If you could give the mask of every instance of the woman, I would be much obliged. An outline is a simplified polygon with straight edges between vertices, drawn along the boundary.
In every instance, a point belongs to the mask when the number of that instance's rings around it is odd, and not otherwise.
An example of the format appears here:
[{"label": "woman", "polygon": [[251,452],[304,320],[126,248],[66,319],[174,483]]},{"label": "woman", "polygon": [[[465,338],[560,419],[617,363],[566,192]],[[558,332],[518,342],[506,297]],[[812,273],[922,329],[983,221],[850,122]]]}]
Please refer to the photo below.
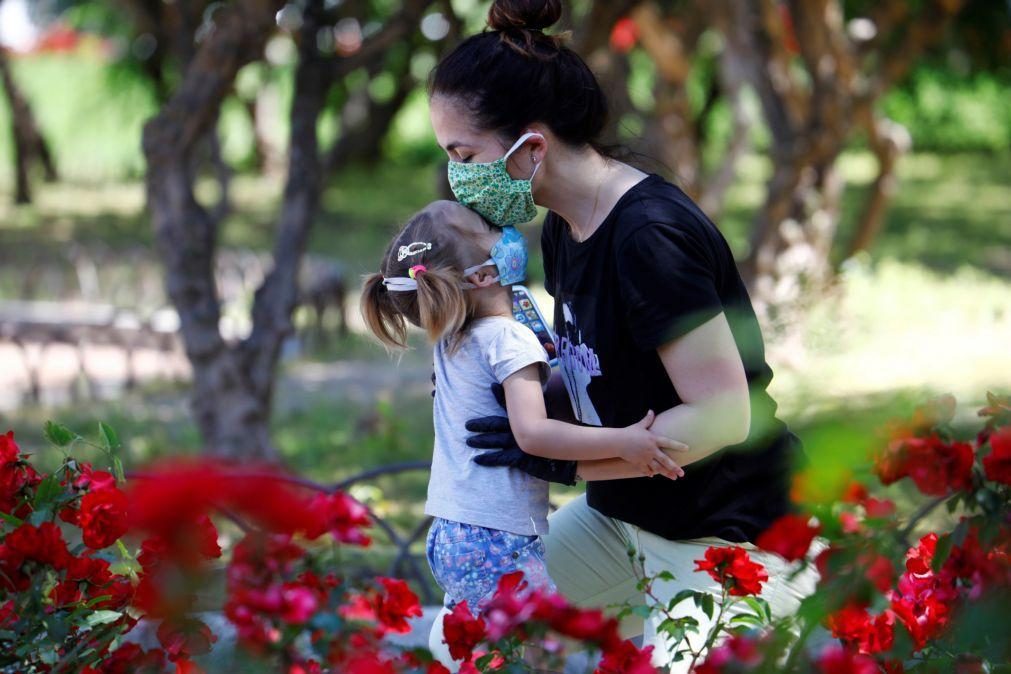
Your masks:
[{"label": "woman", "polygon": [[[755,551],[749,543],[787,509],[790,467],[799,449],[796,439],[775,416],[776,404],[765,391],[773,375],[766,362],[759,325],[728,245],[717,228],[678,187],[609,157],[596,142],[605,125],[606,105],[601,88],[585,63],[558,38],[542,32],[561,17],[559,0],[496,0],[489,13],[489,30],[465,40],[436,67],[431,80],[430,109],[435,136],[450,158],[449,179],[457,198],[500,227],[533,219],[533,203],[549,208],[542,235],[546,290],[554,297],[559,367],[575,415],[582,423],[616,427],[636,422],[649,409],[660,410],[652,430],[686,443],[691,449],[674,457],[686,470],[681,481],[646,476],[620,459],[569,464],[588,483],[586,494],[554,513],[546,540],[548,568],[560,591],[577,604],[599,606],[642,601],[626,549],[634,545],[648,574],[671,570],[676,579],[653,587],[662,602],[686,587],[719,593],[708,574],[694,572],[694,563],[709,545],[745,545],[770,573],[763,594],[777,614],[791,613],[812,579],[788,579],[778,558]],[[667,665],[667,647],[657,632],[658,616],[645,624],[644,641],[655,645],[655,665]],[[513,464],[530,468],[530,458],[513,453]],[[710,622],[700,611],[697,615],[704,636]],[[436,625],[431,644],[438,648],[442,634]],[[678,606],[678,613],[693,613],[688,601]]]}]

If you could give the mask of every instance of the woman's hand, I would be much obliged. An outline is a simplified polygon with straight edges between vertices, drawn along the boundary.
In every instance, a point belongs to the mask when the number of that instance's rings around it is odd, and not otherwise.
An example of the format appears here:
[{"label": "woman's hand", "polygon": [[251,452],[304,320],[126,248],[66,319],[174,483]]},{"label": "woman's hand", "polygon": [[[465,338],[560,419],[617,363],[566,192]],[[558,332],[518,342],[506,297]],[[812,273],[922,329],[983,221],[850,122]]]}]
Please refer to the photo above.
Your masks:
[{"label": "woman's hand", "polygon": [[684,476],[684,470],[665,452],[674,451],[688,451],[688,446],[680,442],[655,434],[650,428],[655,419],[655,414],[651,409],[641,421],[627,427],[623,431],[627,438],[621,450],[620,457],[640,470],[643,475],[650,476],[658,474],[673,480]]}]

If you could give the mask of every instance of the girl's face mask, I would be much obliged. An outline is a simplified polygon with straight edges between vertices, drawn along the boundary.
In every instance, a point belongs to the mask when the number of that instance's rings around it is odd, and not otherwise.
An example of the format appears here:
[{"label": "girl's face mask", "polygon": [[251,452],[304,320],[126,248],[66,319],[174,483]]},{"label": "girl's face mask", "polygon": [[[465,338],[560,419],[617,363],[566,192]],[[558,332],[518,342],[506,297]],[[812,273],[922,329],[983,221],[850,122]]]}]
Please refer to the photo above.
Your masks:
[{"label": "girl's face mask", "polygon": [[[525,238],[514,226],[505,226],[501,238],[492,247],[490,253],[491,257],[486,261],[468,268],[462,272],[465,277],[474,273],[483,267],[493,265],[497,268],[499,285],[508,286],[522,282],[525,278],[528,255]],[[465,287],[471,287],[469,283]]]},{"label": "girl's face mask", "polygon": [[528,139],[535,136],[543,138],[540,134],[529,132],[520,137],[501,159],[485,163],[448,162],[448,178],[452,191],[459,202],[477,212],[492,224],[502,227],[528,222],[536,216],[536,209],[533,199],[531,182],[541,164],[536,164],[529,180],[513,179],[506,169],[507,159]]}]

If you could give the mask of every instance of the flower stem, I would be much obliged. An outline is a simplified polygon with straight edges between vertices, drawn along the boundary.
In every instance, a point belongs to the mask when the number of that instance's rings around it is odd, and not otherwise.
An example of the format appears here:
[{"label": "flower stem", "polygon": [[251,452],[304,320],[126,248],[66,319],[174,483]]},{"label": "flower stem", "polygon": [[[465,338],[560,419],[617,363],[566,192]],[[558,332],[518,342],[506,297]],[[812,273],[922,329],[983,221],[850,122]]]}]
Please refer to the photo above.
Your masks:
[{"label": "flower stem", "polygon": [[900,542],[907,546],[909,545],[909,536],[915,528],[917,524],[939,506],[957,495],[948,494],[934,499],[923,504],[913,513],[903,529],[899,533]]},{"label": "flower stem", "polygon": [[728,601],[728,589],[725,581],[722,590],[720,605],[720,609],[715,619],[705,642],[698,651],[692,650],[692,659],[689,667],[689,671],[693,671],[698,660],[704,653],[708,653],[723,628],[722,621]]}]

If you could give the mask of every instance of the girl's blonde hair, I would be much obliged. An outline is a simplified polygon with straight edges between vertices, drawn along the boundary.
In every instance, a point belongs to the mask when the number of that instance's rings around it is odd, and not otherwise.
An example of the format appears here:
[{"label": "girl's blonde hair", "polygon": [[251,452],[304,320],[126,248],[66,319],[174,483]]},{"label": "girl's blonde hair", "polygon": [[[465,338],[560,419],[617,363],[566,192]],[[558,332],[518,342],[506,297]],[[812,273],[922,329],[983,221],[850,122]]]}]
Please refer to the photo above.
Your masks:
[{"label": "girl's blonde hair", "polygon": [[[471,318],[473,309],[462,288],[463,270],[475,262],[487,257],[487,251],[482,252],[473,234],[453,225],[450,208],[441,206],[437,202],[412,217],[390,244],[385,253],[379,272],[366,277],[361,302],[361,311],[367,327],[388,349],[407,349],[407,322],[423,329],[432,342],[450,338],[452,346]],[[391,291],[382,282],[388,278],[408,278],[411,267],[422,264],[426,269],[415,274],[417,291]],[[417,242],[425,244],[420,252],[405,256],[399,255],[400,248]]]}]

